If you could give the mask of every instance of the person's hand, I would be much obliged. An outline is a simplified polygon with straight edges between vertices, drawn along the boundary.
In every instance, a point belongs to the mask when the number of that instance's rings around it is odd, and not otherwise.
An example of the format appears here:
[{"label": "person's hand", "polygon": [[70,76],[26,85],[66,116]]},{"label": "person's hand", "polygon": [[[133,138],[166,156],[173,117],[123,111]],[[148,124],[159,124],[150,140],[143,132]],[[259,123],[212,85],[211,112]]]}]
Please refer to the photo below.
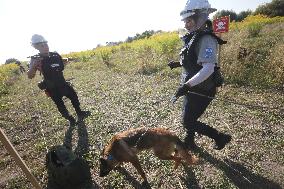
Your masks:
[{"label": "person's hand", "polygon": [[176,68],[181,66],[180,63],[181,62],[171,61],[168,63],[168,65],[171,69]]},{"label": "person's hand", "polygon": [[41,63],[43,59],[44,58],[34,58],[36,59],[31,59],[31,63],[32,67],[36,68],[34,69],[39,69],[41,65]]},{"label": "person's hand", "polygon": [[27,73],[29,79],[30,79],[34,78],[37,70],[41,71],[41,66],[43,58],[42,57],[38,57],[32,56],[29,64],[29,69]]},{"label": "person's hand", "polygon": [[184,84],[178,88],[175,94],[171,99],[171,102],[174,103],[176,102],[178,98],[182,96],[187,95],[190,89],[190,86],[188,84]]}]

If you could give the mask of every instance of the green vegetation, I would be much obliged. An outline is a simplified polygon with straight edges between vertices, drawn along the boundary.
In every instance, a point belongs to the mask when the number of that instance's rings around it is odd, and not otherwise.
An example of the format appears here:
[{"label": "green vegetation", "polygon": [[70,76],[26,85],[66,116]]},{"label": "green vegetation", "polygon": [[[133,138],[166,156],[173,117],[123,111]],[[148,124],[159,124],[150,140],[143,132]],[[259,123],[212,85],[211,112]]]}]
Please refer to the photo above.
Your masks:
[{"label": "green vegetation", "polygon": [[284,33],[284,17],[279,17],[269,18],[265,16],[258,15],[256,16],[249,16],[242,22],[236,22],[231,24],[231,31],[223,37],[229,40],[228,44],[224,46],[223,55],[222,53],[221,64],[228,83],[257,87],[262,88],[283,88],[284,78],[284,72],[283,61],[278,58],[284,59],[284,56],[279,53],[283,51]]},{"label": "green vegetation", "polygon": [[213,17],[213,19],[214,19],[226,16],[230,16],[230,20],[233,21],[237,21],[238,19],[238,15],[232,10],[222,10],[217,12],[216,12]]},{"label": "green vegetation", "polygon": [[284,1],[282,0],[272,0],[272,2],[261,5],[256,9],[254,13],[255,15],[260,14],[266,15],[270,17],[283,16],[284,16]]},{"label": "green vegetation", "polygon": [[272,2],[262,5],[258,6],[254,12],[250,10],[242,11],[241,12],[237,14],[235,11],[231,10],[222,10],[215,13],[213,17],[214,19],[226,16],[230,16],[230,20],[233,21],[239,22],[244,20],[247,17],[251,15],[264,15],[270,17],[270,18],[280,16],[278,17],[284,16],[284,1],[282,0],[272,0]]},{"label": "green vegetation", "polygon": [[8,93],[8,87],[12,85],[15,81],[20,73],[19,66],[13,63],[10,64],[0,65],[0,96]]},{"label": "green vegetation", "polygon": [[[61,144],[66,140],[67,133],[73,135],[68,140],[75,152],[85,140],[88,150],[84,156],[90,164],[93,184],[105,188],[139,188],[141,179],[130,164],[123,165],[124,169],[112,172],[108,177],[102,178],[98,177],[99,165],[99,159],[102,148],[116,132],[141,126],[154,127],[165,127],[175,131],[182,140],[186,132],[180,122],[182,99],[173,105],[168,102],[179,84],[180,69],[170,70],[167,66],[168,61],[178,57],[179,49],[182,45],[177,32],[155,34],[150,37],[114,46],[101,47],[91,50],[63,55],[74,58],[64,71],[66,79],[75,78],[72,82],[78,94],[83,108],[91,111],[92,115],[79,125],[74,128],[70,128],[67,123],[59,114],[54,104],[36,85],[41,78],[38,74],[35,79],[31,80],[24,75],[17,75],[18,66],[12,64],[0,66],[1,84],[5,82],[5,93],[0,94],[0,124],[23,159],[44,187],[47,183],[47,176],[45,165],[46,148]],[[201,118],[202,121],[227,133],[232,134],[233,138],[232,142],[222,151],[214,151],[211,146],[213,142],[205,137],[197,137],[196,142],[202,149],[196,154],[201,160],[200,165],[189,167],[181,167],[174,171],[171,162],[158,160],[152,153],[142,153],[139,158],[153,188],[224,188],[228,189],[245,188],[284,188],[283,166],[284,162],[283,154],[284,148],[284,113],[283,109],[284,99],[283,91],[273,89],[283,87],[284,80],[283,55],[283,17],[268,18],[261,16],[249,16],[242,22],[232,24],[231,31],[223,36],[229,43],[222,48],[221,66],[227,82],[219,91],[216,98]],[[0,188],[7,189],[22,188],[33,188],[0,142]],[[7,88],[6,81],[15,76],[19,79]],[[66,100],[66,104],[71,113],[75,114],[70,101]]]}]

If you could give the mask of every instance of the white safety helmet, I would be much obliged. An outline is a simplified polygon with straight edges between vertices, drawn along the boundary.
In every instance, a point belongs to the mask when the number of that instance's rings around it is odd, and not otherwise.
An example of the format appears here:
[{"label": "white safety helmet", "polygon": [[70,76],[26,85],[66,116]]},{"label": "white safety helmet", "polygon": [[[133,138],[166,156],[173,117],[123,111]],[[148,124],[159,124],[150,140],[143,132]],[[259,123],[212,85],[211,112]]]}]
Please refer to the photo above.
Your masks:
[{"label": "white safety helmet", "polygon": [[38,34],[34,34],[31,39],[31,44],[34,45],[38,43],[47,43],[47,39],[46,41],[45,38],[42,36]]},{"label": "white safety helmet", "polygon": [[211,7],[211,6],[208,1],[209,0],[188,0],[186,4],[184,9],[181,11],[180,16],[182,17],[182,21],[183,21],[187,18],[196,14],[204,13],[209,15],[209,14],[214,12],[218,9],[212,8]]}]

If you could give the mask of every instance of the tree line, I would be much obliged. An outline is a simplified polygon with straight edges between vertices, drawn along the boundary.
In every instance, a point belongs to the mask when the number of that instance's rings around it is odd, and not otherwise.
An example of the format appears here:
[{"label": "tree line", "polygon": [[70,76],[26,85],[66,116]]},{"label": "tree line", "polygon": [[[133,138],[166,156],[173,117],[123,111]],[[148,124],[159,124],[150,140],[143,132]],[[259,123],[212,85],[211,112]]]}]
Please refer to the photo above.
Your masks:
[{"label": "tree line", "polygon": [[[217,12],[213,17],[213,19],[214,19],[225,16],[230,16],[230,20],[232,21],[239,22],[243,21],[247,16],[252,15],[256,15],[260,14],[265,15],[269,17],[284,16],[284,0],[272,0],[272,2],[261,5],[258,6],[255,11],[249,10],[242,11],[238,14],[232,10],[222,10]],[[128,37],[124,42],[129,42],[133,42],[132,41],[141,39],[148,38],[154,34],[162,31],[147,30],[141,34],[136,34],[136,35],[132,37]],[[110,42],[106,45],[116,45],[123,42],[122,41],[120,42]]]},{"label": "tree line", "polygon": [[284,16],[284,0],[272,0],[272,2],[261,5],[257,7],[255,11],[250,10],[242,11],[238,14],[232,10],[222,10],[217,12],[213,17],[213,19],[214,19],[225,16],[230,16],[230,20],[233,21],[239,22],[245,19],[247,16],[252,15],[256,15],[260,14],[265,15],[269,17]]}]

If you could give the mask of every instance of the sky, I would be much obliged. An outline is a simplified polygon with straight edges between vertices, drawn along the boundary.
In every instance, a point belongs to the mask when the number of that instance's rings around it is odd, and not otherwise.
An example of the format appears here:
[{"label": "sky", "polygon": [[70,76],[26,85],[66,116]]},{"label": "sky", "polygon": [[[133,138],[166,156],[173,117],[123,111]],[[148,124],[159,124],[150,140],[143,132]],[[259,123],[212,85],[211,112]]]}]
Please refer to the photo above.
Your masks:
[{"label": "sky", "polygon": [[[48,42],[51,51],[56,51],[61,54],[82,51],[95,48],[99,44],[104,45],[109,42],[125,41],[128,36],[132,37],[147,30],[176,31],[184,25],[180,20],[179,12],[184,8],[187,0],[87,0],[50,0],[46,1],[40,0],[0,0],[0,64],[5,62],[7,58],[16,58],[20,60],[27,60],[26,57],[38,53],[30,46],[30,39],[33,34],[42,34]],[[221,10],[232,10],[237,13],[249,9],[253,11],[260,5],[271,2],[271,0],[237,0],[233,1],[217,0],[208,0],[212,7]]]}]

